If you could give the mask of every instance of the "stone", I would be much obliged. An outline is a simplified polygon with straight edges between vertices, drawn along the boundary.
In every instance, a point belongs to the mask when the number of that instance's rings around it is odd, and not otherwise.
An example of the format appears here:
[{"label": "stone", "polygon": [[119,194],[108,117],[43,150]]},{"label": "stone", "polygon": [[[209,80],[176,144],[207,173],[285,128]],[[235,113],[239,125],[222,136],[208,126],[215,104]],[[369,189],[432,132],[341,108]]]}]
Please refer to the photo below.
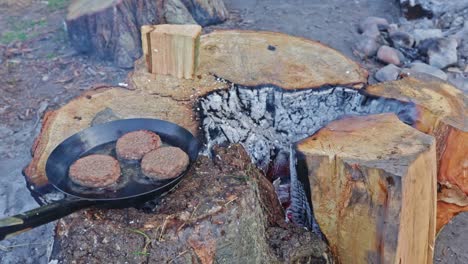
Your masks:
[{"label": "stone", "polygon": [[417,44],[426,39],[437,38],[442,38],[443,36],[442,31],[439,29],[416,29],[413,31],[413,35],[416,43]]},{"label": "stone", "polygon": [[419,62],[414,62],[416,63],[412,63],[410,68],[415,71],[418,72],[425,73],[434,76],[443,80],[447,80],[447,74],[441,70],[437,68],[432,66],[425,63]]},{"label": "stone", "polygon": [[164,2],[164,11],[166,22],[169,24],[197,24],[194,19],[193,17],[185,5],[179,0],[171,0],[173,1],[168,1]]},{"label": "stone", "polygon": [[375,26],[372,26],[365,30],[362,34],[362,36],[367,36],[373,38],[378,38],[380,36],[380,32],[377,26],[373,25]]},{"label": "stone", "polygon": [[401,65],[404,59],[404,55],[402,53],[395,49],[391,47],[385,45],[380,47],[377,53],[377,58],[381,61],[387,63],[385,64],[390,64]]},{"label": "stone", "polygon": [[429,64],[438,68],[444,68],[451,65],[456,64],[458,59],[457,52],[458,43],[457,43],[456,39],[452,38],[448,38],[446,39],[440,39],[437,41],[437,45],[433,45],[428,48],[427,54],[429,58]]},{"label": "stone", "polygon": [[394,65],[394,64],[390,64],[386,66],[377,71],[374,76],[378,81],[383,82],[396,80],[398,77],[400,72],[400,68]]},{"label": "stone", "polygon": [[373,37],[367,36],[363,36],[363,37],[359,39],[355,47],[355,49],[359,54],[362,57],[370,57],[376,55],[377,52],[380,46],[380,45],[377,39]]},{"label": "stone", "polygon": [[379,29],[387,28],[389,24],[387,20],[385,18],[375,17],[367,17],[367,18],[360,22],[358,29],[360,33],[362,33],[368,30],[373,27],[377,27]]},{"label": "stone", "polygon": [[438,16],[444,13],[452,13],[461,10],[467,6],[467,0],[445,0],[447,1],[441,0],[400,0],[400,4],[403,6],[409,6],[411,7],[420,6],[423,10],[436,16]]},{"label": "stone", "polygon": [[397,32],[390,33],[390,38],[394,47],[397,48],[403,47],[404,48],[412,48],[415,42],[414,37],[408,33],[403,31],[395,31]]},{"label": "stone", "polygon": [[453,85],[464,92],[466,94],[468,94],[468,74],[458,73],[449,73],[448,76],[448,81]]},{"label": "stone", "polygon": [[397,24],[393,23],[391,25],[390,23],[387,29],[388,33],[392,34],[393,33],[398,31],[399,30],[399,26]]}]

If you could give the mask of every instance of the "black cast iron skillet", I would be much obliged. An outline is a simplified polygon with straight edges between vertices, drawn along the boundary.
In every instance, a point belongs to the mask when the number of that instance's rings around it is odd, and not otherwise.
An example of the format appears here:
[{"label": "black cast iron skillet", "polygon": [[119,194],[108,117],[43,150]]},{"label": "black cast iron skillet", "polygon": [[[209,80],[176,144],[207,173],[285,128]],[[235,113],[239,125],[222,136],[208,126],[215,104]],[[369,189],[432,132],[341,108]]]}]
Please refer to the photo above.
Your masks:
[{"label": "black cast iron skillet", "polygon": [[[198,156],[199,146],[194,136],[187,130],[173,123],[155,119],[123,119],[91,127],[68,138],[55,148],[49,157],[46,164],[46,172],[49,182],[62,193],[66,194],[66,198],[54,203],[40,207],[36,209],[10,217],[0,219],[0,240],[7,238],[61,218],[81,209],[92,206],[103,208],[123,208],[138,205],[162,195],[166,193],[176,186],[194,163]],[[81,187],[72,183],[68,176],[68,170],[70,165],[79,158],[86,155],[101,151],[100,148],[112,150],[116,140],[125,133],[143,129],[153,131],[159,135],[164,143],[180,148],[188,154],[190,159],[190,167],[176,178],[164,181],[142,181],[134,172],[129,173],[130,170],[122,169],[122,177],[125,173],[133,174],[122,186],[115,190],[100,190]],[[140,180],[131,180],[135,178]]]}]

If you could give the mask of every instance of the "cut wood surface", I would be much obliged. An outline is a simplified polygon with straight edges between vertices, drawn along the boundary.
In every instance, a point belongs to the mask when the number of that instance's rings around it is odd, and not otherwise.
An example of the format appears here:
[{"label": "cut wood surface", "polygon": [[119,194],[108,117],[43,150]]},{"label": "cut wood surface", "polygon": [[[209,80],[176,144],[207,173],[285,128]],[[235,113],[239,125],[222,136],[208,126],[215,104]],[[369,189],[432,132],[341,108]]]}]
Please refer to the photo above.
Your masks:
[{"label": "cut wood surface", "polygon": [[154,74],[161,75],[171,75],[178,78],[193,79],[197,69],[200,40],[200,36],[202,28],[198,25],[171,25],[166,24],[154,26],[151,30],[144,29],[145,33],[142,31],[142,35],[147,34],[146,38],[143,35],[142,39],[147,39],[143,46],[148,49],[144,53],[148,55],[148,71]]},{"label": "cut wood surface", "polygon": [[[414,103],[417,109],[417,115],[414,127],[421,131],[432,135],[436,138],[437,146],[438,182],[443,188],[462,190],[456,193],[460,196],[458,200],[468,199],[468,97],[463,92],[444,82],[430,78],[424,79],[419,79],[408,77],[399,81],[382,83],[370,86],[365,89],[366,92],[374,96],[389,98],[393,98],[401,101]],[[445,211],[443,206],[437,211],[438,219],[446,219],[446,214],[453,215],[453,209],[450,213]],[[438,230],[448,221],[444,221],[445,223],[437,223],[437,230]],[[467,211],[467,207],[458,207],[461,211]]]},{"label": "cut wood surface", "polygon": [[321,229],[327,238],[334,255],[340,263],[432,263],[435,233],[436,189],[436,164],[435,139],[403,123],[394,114],[382,114],[363,117],[349,117],[330,123],[312,136],[298,143],[297,150],[306,169],[298,173],[307,173],[310,183],[314,213]]},{"label": "cut wood surface", "polygon": [[[92,125],[97,116],[104,117],[110,113],[114,119],[140,117],[157,118],[174,122],[188,129],[194,134],[198,134],[199,121],[197,119],[198,98],[218,89],[228,89],[230,84],[217,80],[215,76],[229,79],[243,85],[258,85],[269,83],[281,86],[286,89],[318,87],[331,83],[343,85],[367,82],[367,73],[359,65],[346,58],[338,52],[319,43],[278,33],[243,31],[221,31],[202,36],[200,43],[200,61],[195,80],[179,79],[173,76],[163,75],[155,77],[147,71],[145,57],[136,62],[135,69],[129,76],[129,84],[132,90],[115,87],[106,87],[88,92],[74,99],[60,109],[46,113],[40,135],[36,139],[33,149],[33,159],[25,171],[29,181],[36,186],[48,184],[45,172],[45,164],[50,153],[58,144],[69,136]],[[257,53],[266,55],[265,60],[273,62],[277,57],[279,61],[272,64],[265,64],[251,49],[257,49]],[[269,45],[274,45],[278,48],[273,51],[269,50]],[[288,63],[278,67],[280,61]],[[246,72],[245,68],[252,69],[252,72]],[[241,73],[247,73],[244,79]],[[281,75],[274,76],[275,72]]]},{"label": "cut wood surface", "polygon": [[169,23],[174,24],[188,24],[197,23],[204,26],[223,22],[227,17],[228,13],[222,0],[157,0],[153,1],[147,0],[105,0],[101,1],[83,0],[73,0],[69,7],[66,21],[70,42],[77,51],[94,55],[102,59],[113,60],[118,67],[129,68],[134,66],[134,61],[142,56],[140,33],[141,26],[148,25]]}]

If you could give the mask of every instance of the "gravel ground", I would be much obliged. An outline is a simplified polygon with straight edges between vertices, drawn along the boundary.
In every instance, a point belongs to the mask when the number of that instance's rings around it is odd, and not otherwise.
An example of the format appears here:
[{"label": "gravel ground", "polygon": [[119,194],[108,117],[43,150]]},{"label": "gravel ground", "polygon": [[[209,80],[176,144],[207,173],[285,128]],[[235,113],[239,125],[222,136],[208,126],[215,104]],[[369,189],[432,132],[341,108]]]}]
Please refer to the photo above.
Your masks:
[{"label": "gravel ground", "polygon": [[[93,85],[101,83],[117,84],[125,81],[126,71],[117,68],[106,62],[98,61],[75,53],[68,42],[63,27],[63,21],[67,0],[40,1],[34,0],[0,0],[0,170],[3,174],[0,183],[0,217],[15,214],[38,206],[27,191],[21,171],[30,159],[30,147],[40,127],[41,118],[45,110],[57,108]],[[399,8],[394,1],[380,0],[331,0],[326,2],[317,0],[291,0],[287,1],[275,0],[225,0],[232,18],[222,25],[210,27],[205,32],[218,28],[235,28],[278,31],[317,40],[338,50],[361,63],[372,70],[375,65],[369,61],[361,61],[353,55],[352,46],[358,36],[355,29],[359,20],[368,16],[381,16],[395,23],[400,15]],[[48,257],[52,243],[53,223],[0,243],[0,263],[48,263]],[[466,249],[466,239],[468,235],[468,213],[464,213],[455,218],[441,233],[437,239],[435,263],[468,263],[468,253]]]}]

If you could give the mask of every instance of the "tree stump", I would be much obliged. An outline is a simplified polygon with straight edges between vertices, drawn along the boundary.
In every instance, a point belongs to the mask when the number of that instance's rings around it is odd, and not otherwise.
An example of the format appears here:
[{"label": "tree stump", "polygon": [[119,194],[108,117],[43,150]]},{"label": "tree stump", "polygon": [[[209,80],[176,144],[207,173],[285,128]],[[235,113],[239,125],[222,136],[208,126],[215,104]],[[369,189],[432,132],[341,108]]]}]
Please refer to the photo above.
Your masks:
[{"label": "tree stump", "polygon": [[[253,168],[247,155],[241,146],[235,145],[226,148],[219,148],[214,151],[219,158],[212,161],[203,156],[176,190],[160,200],[151,213],[144,213],[136,209],[110,210],[91,209],[73,214],[58,222],[56,241],[51,259],[55,259],[62,263],[122,263],[126,261],[132,263],[296,263],[326,263],[328,251],[325,243],[313,235],[286,224],[272,185],[257,169]],[[274,252],[278,248],[282,248],[281,252]]]},{"label": "tree stump", "polygon": [[91,54],[101,59],[111,60],[115,62],[117,66],[124,68],[130,68],[134,66],[134,61],[142,56],[140,26],[168,23],[175,24],[193,24],[198,23],[203,26],[219,23],[224,21],[227,17],[227,10],[222,0],[207,1],[203,0],[156,0],[152,1],[146,0],[104,0],[100,1],[82,0],[74,0],[69,7],[66,21],[69,38],[72,45],[79,52]]},{"label": "tree stump", "polygon": [[[358,114],[363,115],[394,111],[405,122],[426,133],[434,134],[437,140],[437,157],[455,155],[453,161],[459,160],[464,152],[440,143],[438,138],[455,138],[435,131],[444,131],[436,128],[446,124],[465,134],[467,130],[462,118],[466,109],[464,96],[450,85],[408,78],[363,89],[367,80],[367,72],[355,63],[336,51],[316,42],[279,33],[234,30],[215,32],[202,36],[200,42],[199,66],[195,78],[190,80],[160,75],[156,77],[147,72],[145,57],[135,63],[135,70],[129,74],[129,87],[100,87],[90,90],[58,109],[46,114],[41,131],[33,147],[33,158],[25,171],[28,182],[34,186],[36,191],[47,185],[47,178],[45,174],[45,163],[52,150],[68,136],[95,124],[116,119],[143,117],[157,118],[174,122],[188,129],[202,141],[210,144],[207,127],[211,120],[202,106],[203,101],[211,100],[207,107],[212,106],[225,110],[222,106],[242,106],[237,113],[251,118],[245,130],[257,136],[261,133],[273,131],[286,136],[280,139],[292,140],[287,137],[297,130],[297,135],[308,137],[329,122],[359,109]],[[298,119],[283,125],[279,121],[267,129],[261,127],[268,116]],[[444,215],[438,214],[438,220],[453,214],[453,208]],[[450,164],[446,163],[449,170],[460,170]],[[281,106],[273,106],[272,102],[286,102]],[[443,103],[443,109],[435,107],[437,102]],[[320,107],[315,107],[307,99],[313,100]],[[302,126],[301,122],[314,125],[312,127]],[[258,138],[252,137],[254,142],[259,142]]]},{"label": "tree stump", "polygon": [[[340,85],[365,83],[368,74],[358,65],[336,51],[319,43],[278,33],[242,31],[221,31],[202,36],[200,42],[199,66],[195,80],[178,79],[172,76],[160,76],[156,78],[147,71],[145,58],[140,59],[135,65],[135,69],[129,76],[130,89],[119,87],[101,87],[93,89],[74,99],[56,111],[47,112],[43,120],[43,126],[32,148],[33,158],[25,171],[29,182],[37,187],[46,185],[45,164],[49,155],[58,144],[69,136],[83,129],[92,126],[95,120],[112,113],[111,118],[116,119],[144,117],[162,119],[177,123],[200,137],[200,124],[198,107],[199,99],[213,91],[229,89],[230,84],[217,80],[218,75],[239,83],[255,85],[269,82],[288,89],[318,87],[330,83]],[[276,51],[269,50],[269,45],[276,46]],[[275,61],[285,64],[280,67],[275,66]],[[237,58],[231,54],[241,54]]]},{"label": "tree stump", "polygon": [[436,158],[434,138],[423,133],[403,123],[393,113],[363,117],[351,117],[332,122],[312,136],[297,143],[297,152],[302,156],[303,170],[297,173],[306,173],[309,179],[315,216],[330,245],[333,252],[339,263],[432,263],[435,233],[436,189]]}]

